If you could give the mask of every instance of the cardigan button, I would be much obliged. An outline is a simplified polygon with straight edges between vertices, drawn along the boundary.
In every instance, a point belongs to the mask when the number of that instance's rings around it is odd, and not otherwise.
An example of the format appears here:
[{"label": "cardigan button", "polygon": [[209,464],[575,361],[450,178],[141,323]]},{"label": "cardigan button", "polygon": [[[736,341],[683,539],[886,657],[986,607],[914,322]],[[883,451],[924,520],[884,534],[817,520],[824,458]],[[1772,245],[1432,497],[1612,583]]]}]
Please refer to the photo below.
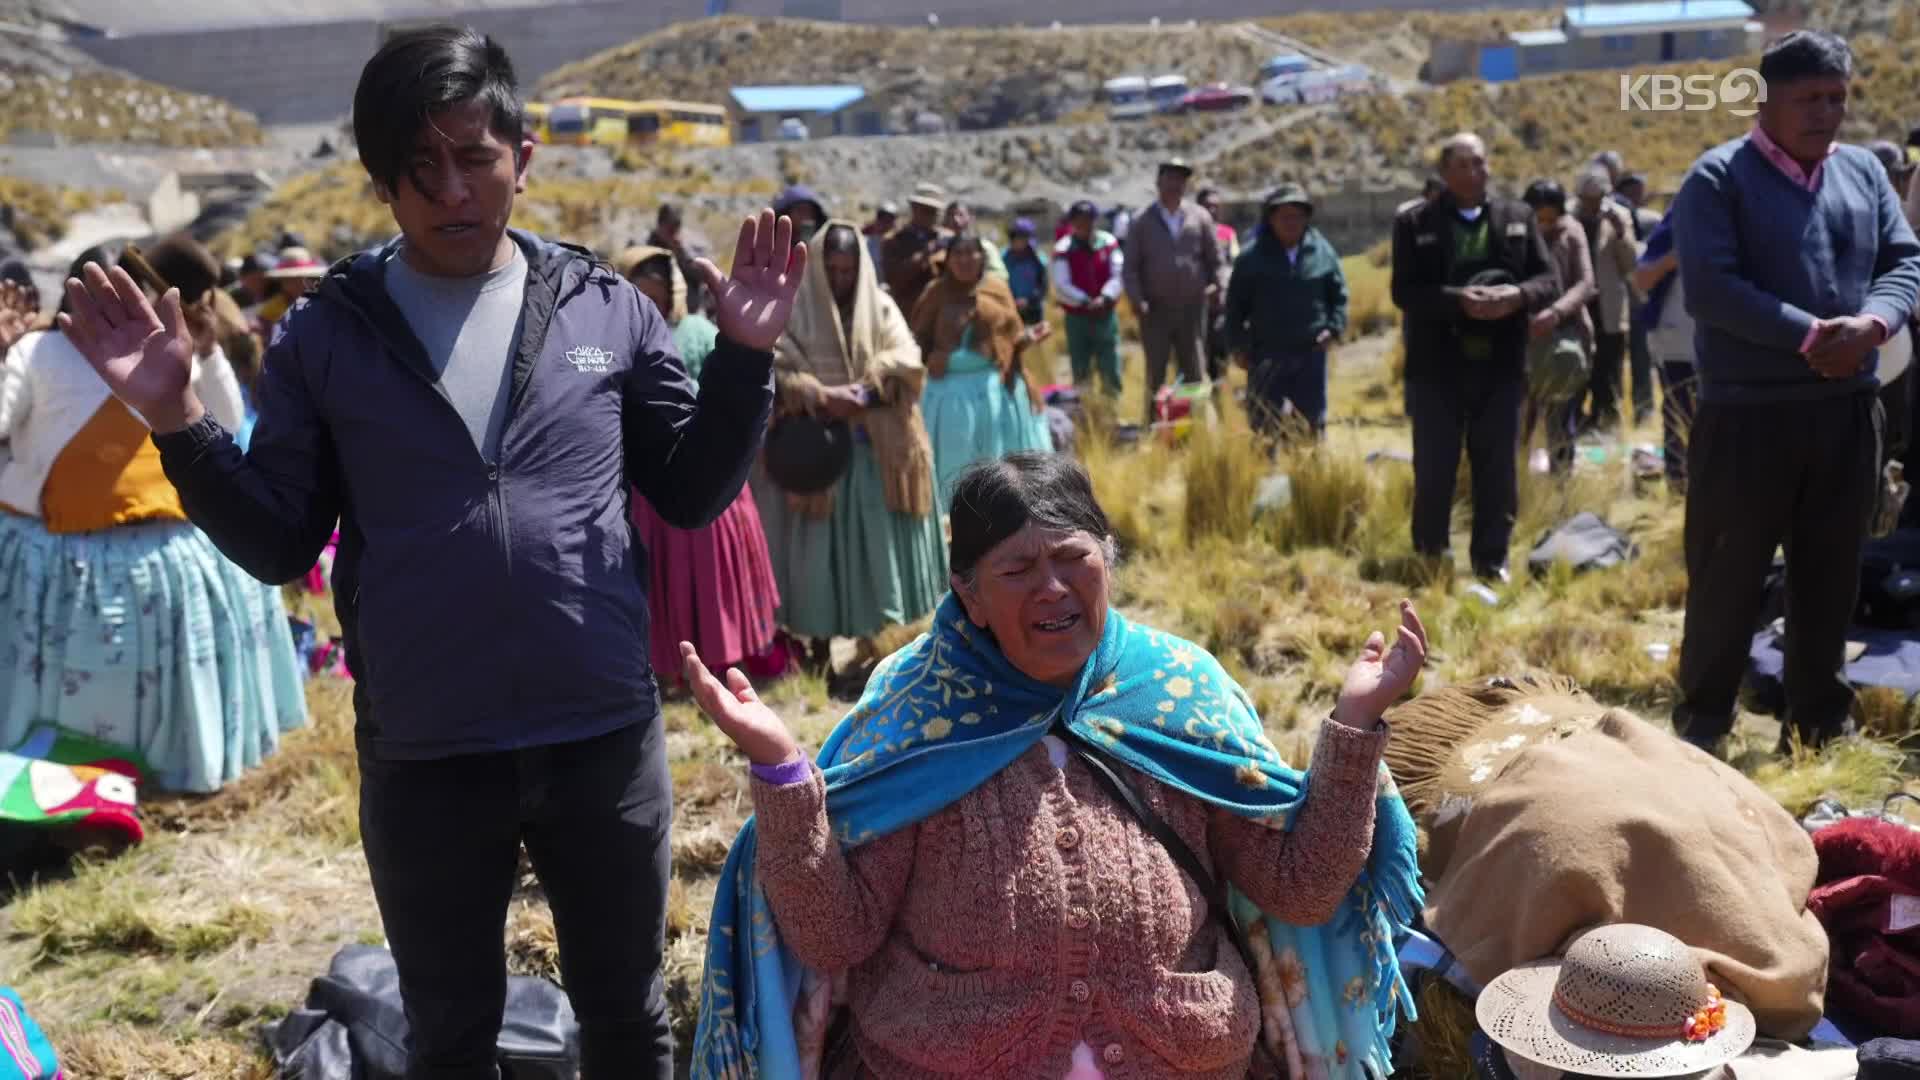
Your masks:
[{"label": "cardigan button", "polygon": [[1075,979],[1070,985],[1070,995],[1075,1002],[1087,1002],[1091,995],[1090,985],[1084,980]]},{"label": "cardigan button", "polygon": [[1058,833],[1056,839],[1057,846],[1062,850],[1071,850],[1079,845],[1081,837],[1078,829],[1072,826],[1068,826],[1061,829]]},{"label": "cardigan button", "polygon": [[1104,1061],[1109,1064],[1116,1065],[1123,1063],[1125,1056],[1123,1047],[1117,1043],[1112,1043],[1105,1047],[1103,1054]]}]

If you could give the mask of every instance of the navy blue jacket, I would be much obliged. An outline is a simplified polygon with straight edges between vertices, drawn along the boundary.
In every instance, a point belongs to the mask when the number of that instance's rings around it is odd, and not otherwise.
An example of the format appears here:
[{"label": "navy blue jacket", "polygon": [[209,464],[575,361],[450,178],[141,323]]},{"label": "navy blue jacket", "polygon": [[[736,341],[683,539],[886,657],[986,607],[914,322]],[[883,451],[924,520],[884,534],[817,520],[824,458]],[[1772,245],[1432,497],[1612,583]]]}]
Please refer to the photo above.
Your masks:
[{"label": "navy blue jacket", "polygon": [[771,355],[720,341],[697,384],[676,357],[665,320],[627,281],[583,250],[514,232],[529,265],[506,423],[497,460],[483,459],[456,409],[437,384],[425,351],[384,289],[384,262],[392,247],[344,259],[281,325],[255,390],[259,418],[246,455],[211,418],[155,441],[189,516],[229,557],[264,582],[285,583],[308,571],[338,523],[341,540],[332,585],[356,685],[357,726],[379,756],[415,760],[587,739],[657,717],[659,700],[650,665],[647,555],[629,523],[630,486],[637,487],[667,522],[690,529],[713,521],[737,496],[762,439],[773,398]]}]

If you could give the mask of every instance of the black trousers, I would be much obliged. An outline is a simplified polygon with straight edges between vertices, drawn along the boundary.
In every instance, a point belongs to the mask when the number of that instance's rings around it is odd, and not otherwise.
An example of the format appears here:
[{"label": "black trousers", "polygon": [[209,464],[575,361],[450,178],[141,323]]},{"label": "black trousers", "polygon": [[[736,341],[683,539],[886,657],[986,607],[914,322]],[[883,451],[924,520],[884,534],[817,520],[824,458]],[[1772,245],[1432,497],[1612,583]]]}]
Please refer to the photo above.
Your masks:
[{"label": "black trousers", "polygon": [[670,852],[671,791],[662,728],[657,721],[585,741],[518,751],[425,761],[381,761],[360,745],[362,835],[378,904],[398,970],[411,1036],[409,1080],[496,1080],[495,1047],[502,1021],[506,985],[504,931],[523,841],[552,908],[562,979],[580,1023],[584,1080],[673,1077],[673,1045],[661,976]]},{"label": "black trousers", "polygon": [[1445,376],[1409,379],[1413,428],[1415,488],[1412,527],[1414,549],[1421,554],[1440,555],[1449,550],[1452,506],[1461,450],[1464,443],[1471,470],[1473,515],[1470,557],[1476,570],[1505,566],[1518,503],[1517,452],[1526,381],[1521,370],[1503,370],[1489,363],[1467,363]]},{"label": "black trousers", "polygon": [[1631,391],[1635,424],[1645,423],[1653,414],[1655,375],[1647,329],[1635,311],[1631,321],[1628,344],[1632,383]]},{"label": "black trousers", "polygon": [[1688,441],[1697,409],[1697,377],[1695,365],[1685,362],[1665,362],[1660,365],[1663,400],[1663,426],[1665,470],[1668,481],[1677,490],[1684,489],[1687,482]]},{"label": "black trousers", "polygon": [[1685,542],[1689,587],[1679,676],[1680,702],[1673,717],[1676,730],[1699,742],[1728,734],[1763,602],[1763,589],[1776,546],[1784,544],[1786,553],[1785,719],[1812,743],[1838,731],[1847,719],[1854,692],[1843,675],[1846,633],[1857,599],[1860,558],[1875,498],[1884,417],[1873,393],[1863,392],[1819,401],[1736,405],[1702,402],[1697,407],[1691,432]]},{"label": "black trousers", "polygon": [[1621,405],[1628,334],[1600,332],[1595,335],[1592,372],[1585,398],[1587,405],[1584,417],[1584,427],[1588,430],[1605,430],[1617,427],[1621,419]]}]

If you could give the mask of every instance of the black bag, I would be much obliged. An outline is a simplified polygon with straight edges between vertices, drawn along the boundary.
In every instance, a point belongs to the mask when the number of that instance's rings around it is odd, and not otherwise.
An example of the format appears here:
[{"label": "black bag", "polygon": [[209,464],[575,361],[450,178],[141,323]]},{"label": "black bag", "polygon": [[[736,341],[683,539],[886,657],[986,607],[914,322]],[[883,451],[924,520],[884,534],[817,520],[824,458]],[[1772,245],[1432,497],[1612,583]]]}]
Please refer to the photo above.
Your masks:
[{"label": "black bag", "polygon": [[[280,1077],[290,1080],[405,1080],[409,1036],[392,955],[384,948],[353,945],[335,955],[328,974],[312,981],[306,1005],[267,1029],[265,1036]],[[514,977],[508,980],[506,1009],[498,1042],[498,1060],[504,1080],[575,1080],[579,1066],[579,1029],[570,1003],[562,989],[542,979]]]},{"label": "black bag", "polygon": [[1592,512],[1582,512],[1542,535],[1528,558],[1529,567],[1535,576],[1545,576],[1556,562],[1567,561],[1578,572],[1617,566],[1638,556],[1637,548],[1627,535],[1612,527]]},{"label": "black bag", "polygon": [[766,439],[764,454],[765,467],[770,478],[782,490],[793,494],[810,495],[826,491],[836,483],[850,465],[853,447],[851,428],[843,421],[826,421],[804,414],[791,414],[775,421]]}]

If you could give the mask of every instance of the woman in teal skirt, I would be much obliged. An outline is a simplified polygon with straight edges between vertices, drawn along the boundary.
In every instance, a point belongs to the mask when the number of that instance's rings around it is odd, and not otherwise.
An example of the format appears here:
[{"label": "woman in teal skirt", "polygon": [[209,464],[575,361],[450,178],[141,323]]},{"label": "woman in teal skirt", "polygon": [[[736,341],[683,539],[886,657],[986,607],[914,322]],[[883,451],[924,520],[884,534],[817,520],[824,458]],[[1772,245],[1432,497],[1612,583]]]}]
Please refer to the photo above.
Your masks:
[{"label": "woman in teal skirt", "polygon": [[1021,360],[1028,346],[1047,337],[1048,323],[1025,324],[1007,283],[986,273],[986,246],[977,233],[957,236],[948,249],[943,274],[920,296],[911,323],[929,374],[923,407],[934,450],[937,494],[944,509],[953,481],[972,463],[1021,451],[1052,452],[1053,446],[1038,388],[1024,377]]},{"label": "woman in teal skirt", "polygon": [[818,232],[820,256],[810,261],[789,325],[775,352],[776,418],[799,414],[846,421],[853,433],[852,463],[830,490],[802,495],[778,489],[762,463],[753,473],[752,484],[767,537],[781,604],[778,621],[789,634],[810,640],[813,666],[827,669],[831,639],[841,636],[857,640],[856,669],[877,658],[872,637],[890,625],[912,623],[932,613],[947,589],[947,560],[935,504],[932,453],[919,405],[925,376],[919,349],[899,309],[878,286],[878,279],[857,227],[835,220]]},{"label": "woman in teal skirt", "polygon": [[[125,747],[146,766],[146,782],[163,790],[213,792],[274,752],[281,734],[306,722],[303,678],[279,592],[249,577],[187,521],[142,420],[116,399],[62,332],[28,333],[8,349],[0,387],[0,554],[0,749],[20,744],[35,727],[53,727]],[[210,410],[229,428],[241,423],[237,381],[216,347],[207,297],[218,282],[218,266],[200,246],[181,236],[161,242],[149,255],[155,294],[170,284],[181,291],[184,314],[201,349],[193,378]],[[79,259],[111,266],[117,259],[95,248]],[[142,269],[137,260],[120,259],[131,274]]]}]

